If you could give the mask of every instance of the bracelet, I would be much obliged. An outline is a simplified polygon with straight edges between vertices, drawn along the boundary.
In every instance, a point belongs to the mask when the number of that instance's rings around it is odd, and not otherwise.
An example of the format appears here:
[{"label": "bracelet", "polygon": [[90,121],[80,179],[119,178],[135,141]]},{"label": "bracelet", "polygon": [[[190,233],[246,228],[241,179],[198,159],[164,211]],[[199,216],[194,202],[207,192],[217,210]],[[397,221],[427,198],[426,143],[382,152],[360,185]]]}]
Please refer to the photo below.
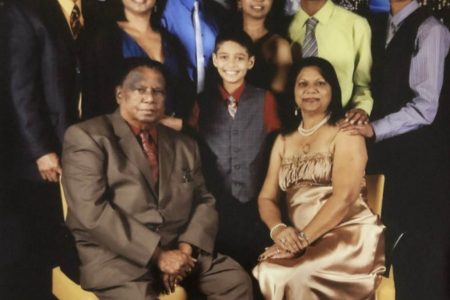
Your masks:
[{"label": "bracelet", "polygon": [[274,239],[273,234],[273,233],[277,228],[282,227],[286,228],[287,226],[287,225],[283,223],[279,223],[275,225],[270,229],[270,236],[272,240]]},{"label": "bracelet", "polygon": [[308,247],[310,244],[309,240],[305,232],[301,230],[299,230],[297,234],[297,235],[299,238],[304,240],[305,241],[306,241]]}]

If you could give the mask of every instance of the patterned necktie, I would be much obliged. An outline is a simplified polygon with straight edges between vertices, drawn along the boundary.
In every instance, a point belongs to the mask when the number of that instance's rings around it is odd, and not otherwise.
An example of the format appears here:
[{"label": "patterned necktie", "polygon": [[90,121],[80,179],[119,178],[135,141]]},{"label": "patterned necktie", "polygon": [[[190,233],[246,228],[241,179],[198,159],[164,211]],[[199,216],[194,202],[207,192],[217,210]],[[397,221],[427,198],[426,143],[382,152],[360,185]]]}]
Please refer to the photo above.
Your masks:
[{"label": "patterned necktie", "polygon": [[390,22],[389,30],[388,31],[386,41],[385,47],[387,47],[390,42],[394,36],[397,30],[397,29],[396,25],[392,22]]},{"label": "patterned necktie", "polygon": [[79,7],[75,2],[70,17],[70,25],[72,33],[74,39],[77,39],[78,37],[82,26],[81,21],[81,12]]},{"label": "patterned necktie", "polygon": [[199,7],[199,2],[195,0],[194,4],[193,17],[193,22],[195,35],[196,57],[196,61],[197,83],[197,94],[203,91],[205,76],[205,68],[204,53],[202,36]]},{"label": "patterned necktie", "polygon": [[231,117],[234,119],[237,112],[237,103],[236,99],[232,96],[229,96],[227,99],[228,105],[228,111]]},{"label": "patterned necktie", "polygon": [[142,131],[138,134],[141,140],[142,145],[151,169],[152,179],[154,180],[155,186],[157,182],[159,175],[158,159],[157,148],[155,142],[147,132]]},{"label": "patterned necktie", "polygon": [[304,57],[317,56],[318,52],[317,41],[315,35],[315,28],[319,21],[313,17],[310,17],[306,22],[306,33],[304,41],[302,48],[302,57]]}]

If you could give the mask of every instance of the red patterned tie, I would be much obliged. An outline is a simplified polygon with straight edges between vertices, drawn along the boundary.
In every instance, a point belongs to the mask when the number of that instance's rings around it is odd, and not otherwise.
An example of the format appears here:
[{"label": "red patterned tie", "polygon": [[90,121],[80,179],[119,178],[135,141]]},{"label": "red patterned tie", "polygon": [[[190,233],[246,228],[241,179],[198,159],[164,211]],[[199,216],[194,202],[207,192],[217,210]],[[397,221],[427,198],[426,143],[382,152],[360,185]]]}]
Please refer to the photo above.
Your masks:
[{"label": "red patterned tie", "polygon": [[157,149],[156,145],[154,141],[151,137],[148,132],[141,131],[139,135],[141,140],[144,151],[145,152],[151,169],[151,172],[155,185],[158,181],[159,172],[158,165],[158,156]]}]

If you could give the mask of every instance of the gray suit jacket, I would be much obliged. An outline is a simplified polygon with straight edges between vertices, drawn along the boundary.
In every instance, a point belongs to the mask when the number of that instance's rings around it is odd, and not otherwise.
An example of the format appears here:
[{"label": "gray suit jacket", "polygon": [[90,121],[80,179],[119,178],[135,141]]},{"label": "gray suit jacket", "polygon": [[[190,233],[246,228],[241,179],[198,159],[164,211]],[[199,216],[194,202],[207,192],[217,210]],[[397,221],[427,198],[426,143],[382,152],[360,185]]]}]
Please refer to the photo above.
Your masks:
[{"label": "gray suit jacket", "polygon": [[214,241],[217,231],[217,214],[214,207],[215,199],[206,189],[201,169],[199,153],[196,143],[190,138],[163,126],[158,126],[159,180],[158,193],[153,188],[149,164],[137,139],[127,124],[117,111],[110,115],[104,115],[70,127],[65,134],[62,160],[63,170],[63,185],[69,208],[66,222],[74,236],[81,262],[81,286],[88,289],[97,289],[111,287],[141,277],[147,270],[147,265],[156,247],[171,248],[175,247],[178,241],[185,241],[209,253],[213,252]]}]

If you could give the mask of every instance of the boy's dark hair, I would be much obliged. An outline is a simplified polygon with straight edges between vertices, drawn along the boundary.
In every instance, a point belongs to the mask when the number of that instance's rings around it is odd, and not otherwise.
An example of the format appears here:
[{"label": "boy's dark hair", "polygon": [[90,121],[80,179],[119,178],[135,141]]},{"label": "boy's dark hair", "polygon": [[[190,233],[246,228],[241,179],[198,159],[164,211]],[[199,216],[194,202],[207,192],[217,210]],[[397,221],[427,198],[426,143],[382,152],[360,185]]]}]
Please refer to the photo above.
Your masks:
[{"label": "boy's dark hair", "polygon": [[239,29],[229,29],[220,32],[216,39],[214,53],[217,53],[218,49],[222,43],[229,41],[235,42],[246,49],[249,55],[249,57],[255,56],[255,53],[254,44],[252,40],[248,34],[244,31]]},{"label": "boy's dark hair", "polygon": [[[240,45],[246,49],[250,57],[255,56],[255,51],[253,42],[248,34],[241,29],[231,29],[229,28],[220,32],[216,39],[214,53],[216,53],[221,44],[225,42],[230,41],[234,42]],[[222,79],[219,74],[217,70],[213,65],[211,56],[206,73],[205,89],[200,98],[200,105],[202,101],[209,101],[204,97],[220,97],[220,93],[218,87],[219,84],[222,83]]]},{"label": "boy's dark hair", "polygon": [[130,57],[132,58],[127,58],[123,61],[121,69],[120,67],[120,72],[117,77],[115,83],[116,86],[123,84],[123,83],[128,75],[130,73],[134,70],[141,67],[145,67],[160,72],[167,84],[167,74],[164,65],[147,57]]},{"label": "boy's dark hair", "polygon": [[300,60],[291,67],[288,78],[288,82],[286,90],[286,99],[288,103],[285,114],[282,119],[283,123],[283,132],[287,133],[296,129],[299,125],[302,118],[301,113],[298,113],[296,117],[294,112],[297,107],[295,100],[294,90],[295,88],[296,80],[300,72],[306,67],[317,67],[320,73],[325,80],[331,87],[332,98],[327,110],[330,115],[328,123],[334,125],[343,117],[345,112],[341,100],[341,90],[337,76],[333,66],[325,59],[317,57],[309,57]]}]

